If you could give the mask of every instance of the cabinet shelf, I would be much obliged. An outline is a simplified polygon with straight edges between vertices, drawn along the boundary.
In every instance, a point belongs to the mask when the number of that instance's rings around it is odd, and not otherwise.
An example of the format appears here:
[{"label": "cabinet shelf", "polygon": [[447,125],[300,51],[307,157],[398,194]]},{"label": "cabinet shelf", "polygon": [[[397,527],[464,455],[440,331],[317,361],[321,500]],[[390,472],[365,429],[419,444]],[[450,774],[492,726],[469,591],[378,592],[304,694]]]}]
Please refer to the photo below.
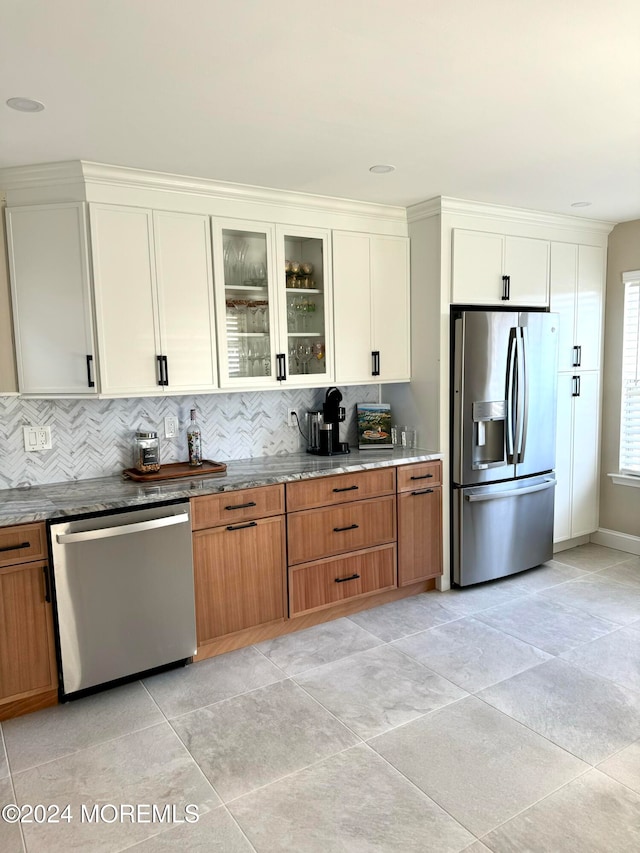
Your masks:
[{"label": "cabinet shelf", "polygon": [[263,292],[267,289],[267,285],[239,285],[225,284],[225,290],[230,290],[244,292]]},{"label": "cabinet shelf", "polygon": [[264,338],[269,336],[269,332],[235,332],[227,331],[227,338]]},{"label": "cabinet shelf", "polygon": [[289,338],[300,338],[319,337],[323,336],[321,332],[292,332],[294,333],[289,332],[288,335]]},{"label": "cabinet shelf", "polygon": [[288,295],[293,294],[320,294],[324,291],[316,288],[295,288],[287,287],[286,291]]}]

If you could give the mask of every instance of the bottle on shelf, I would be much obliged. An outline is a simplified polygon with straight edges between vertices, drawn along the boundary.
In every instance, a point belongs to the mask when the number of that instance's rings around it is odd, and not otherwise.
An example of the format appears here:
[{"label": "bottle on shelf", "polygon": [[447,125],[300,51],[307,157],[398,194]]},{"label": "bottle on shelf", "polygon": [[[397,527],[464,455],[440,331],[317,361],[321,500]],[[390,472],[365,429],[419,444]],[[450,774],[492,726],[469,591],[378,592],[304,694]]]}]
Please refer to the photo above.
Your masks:
[{"label": "bottle on shelf", "polygon": [[202,437],[200,427],[196,420],[197,413],[195,408],[190,410],[190,423],[187,430],[189,465],[197,467],[202,465]]}]

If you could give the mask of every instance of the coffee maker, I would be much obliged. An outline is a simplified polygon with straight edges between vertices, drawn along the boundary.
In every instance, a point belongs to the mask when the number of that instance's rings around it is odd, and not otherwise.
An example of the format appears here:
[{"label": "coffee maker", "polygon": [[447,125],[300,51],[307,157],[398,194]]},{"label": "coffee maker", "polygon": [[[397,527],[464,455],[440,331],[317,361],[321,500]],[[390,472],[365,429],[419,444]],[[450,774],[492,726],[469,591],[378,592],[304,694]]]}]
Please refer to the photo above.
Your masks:
[{"label": "coffee maker", "polygon": [[344,407],[340,406],[342,399],[342,393],[336,388],[329,388],[326,393],[322,411],[313,411],[308,413],[309,445],[307,449],[309,453],[326,456],[333,455],[346,454],[350,452],[348,443],[339,441],[339,424],[345,421],[346,413]]}]

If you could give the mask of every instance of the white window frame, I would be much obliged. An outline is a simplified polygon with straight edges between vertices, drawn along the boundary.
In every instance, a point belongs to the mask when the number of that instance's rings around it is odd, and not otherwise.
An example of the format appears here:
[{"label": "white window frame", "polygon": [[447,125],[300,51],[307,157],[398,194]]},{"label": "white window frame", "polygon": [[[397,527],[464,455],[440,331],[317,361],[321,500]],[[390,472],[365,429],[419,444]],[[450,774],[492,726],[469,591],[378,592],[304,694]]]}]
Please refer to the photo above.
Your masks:
[{"label": "white window frame", "polygon": [[[619,449],[619,473],[610,475],[615,483],[622,485],[640,486],[640,434],[636,435],[637,448],[633,448],[633,430],[632,421],[636,422],[635,430],[640,428],[640,270],[623,272],[622,281],[624,288],[623,338],[621,373],[621,399]],[[635,315],[631,322],[629,315],[631,309]]]}]

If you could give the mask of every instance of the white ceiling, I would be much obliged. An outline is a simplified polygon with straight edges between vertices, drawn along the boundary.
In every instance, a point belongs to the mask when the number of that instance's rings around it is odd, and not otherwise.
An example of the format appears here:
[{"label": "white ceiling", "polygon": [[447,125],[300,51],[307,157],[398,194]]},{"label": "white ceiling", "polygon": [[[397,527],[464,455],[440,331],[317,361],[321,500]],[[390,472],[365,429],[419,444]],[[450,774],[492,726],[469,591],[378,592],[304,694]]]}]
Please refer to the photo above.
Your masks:
[{"label": "white ceiling", "polygon": [[[80,159],[350,198],[404,205],[441,195],[619,221],[640,218],[640,2],[631,0],[179,0],[0,0],[0,166]],[[12,95],[43,100],[47,110],[37,114],[19,114],[3,104]],[[398,171],[387,175],[369,174],[369,165],[393,163]],[[590,208],[573,210],[572,201],[592,201]]]}]

